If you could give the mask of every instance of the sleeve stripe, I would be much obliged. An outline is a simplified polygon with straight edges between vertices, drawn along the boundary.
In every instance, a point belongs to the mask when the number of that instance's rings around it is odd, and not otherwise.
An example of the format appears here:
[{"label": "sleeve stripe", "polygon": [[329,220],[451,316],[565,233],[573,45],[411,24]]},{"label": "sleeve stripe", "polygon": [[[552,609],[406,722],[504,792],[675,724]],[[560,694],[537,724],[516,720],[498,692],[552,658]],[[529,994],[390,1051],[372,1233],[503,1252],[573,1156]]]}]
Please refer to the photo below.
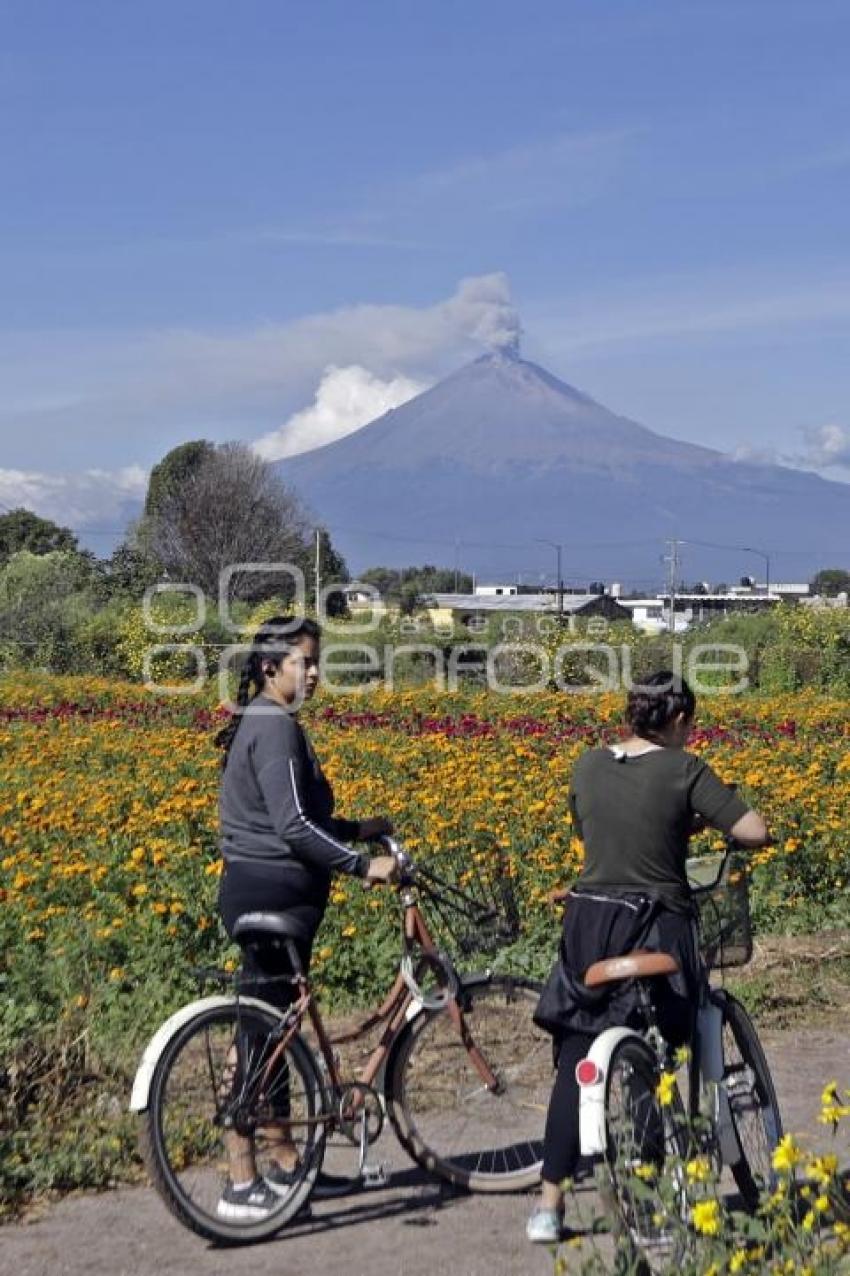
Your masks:
[{"label": "sleeve stripe", "polygon": [[345,853],[351,861],[359,863],[359,855],[343,843],[338,841],[308,819],[303,809],[297,787],[293,760],[289,758],[289,767],[290,783],[298,815],[301,821],[318,836],[322,838],[336,849]]}]

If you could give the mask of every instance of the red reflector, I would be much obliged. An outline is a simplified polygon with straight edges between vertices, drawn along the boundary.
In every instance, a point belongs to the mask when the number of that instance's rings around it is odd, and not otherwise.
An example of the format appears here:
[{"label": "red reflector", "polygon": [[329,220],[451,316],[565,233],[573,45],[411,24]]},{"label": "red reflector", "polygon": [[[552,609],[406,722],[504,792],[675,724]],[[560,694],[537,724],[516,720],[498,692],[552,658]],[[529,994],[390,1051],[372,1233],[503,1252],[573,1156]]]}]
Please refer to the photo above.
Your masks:
[{"label": "red reflector", "polygon": [[601,1069],[595,1062],[590,1059],[584,1059],[579,1062],[576,1068],[576,1080],[580,1086],[589,1086],[598,1084],[603,1078],[603,1073]]}]

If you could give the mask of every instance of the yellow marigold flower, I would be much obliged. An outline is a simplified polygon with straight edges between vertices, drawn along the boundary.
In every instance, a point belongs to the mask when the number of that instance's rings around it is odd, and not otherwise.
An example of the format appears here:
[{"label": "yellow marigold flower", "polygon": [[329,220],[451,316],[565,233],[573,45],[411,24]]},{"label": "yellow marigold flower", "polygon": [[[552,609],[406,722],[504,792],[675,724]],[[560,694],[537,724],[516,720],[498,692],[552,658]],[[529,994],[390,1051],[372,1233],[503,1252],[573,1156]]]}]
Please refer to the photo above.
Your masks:
[{"label": "yellow marigold flower", "polygon": [[791,1134],[783,1136],[774,1152],[772,1159],[773,1168],[781,1173],[791,1173],[798,1164],[802,1158],[802,1152]]},{"label": "yellow marigold flower", "polygon": [[720,1234],[722,1220],[719,1202],[715,1199],[697,1202],[693,1207],[692,1218],[694,1228],[703,1235],[714,1236]]},{"label": "yellow marigold flower", "polygon": [[357,927],[353,924],[349,924],[343,928],[341,933],[344,938],[350,938],[357,934]]},{"label": "yellow marigold flower", "polygon": [[674,1095],[676,1091],[676,1078],[674,1073],[664,1071],[660,1075],[656,1089],[656,1094],[662,1107],[670,1106],[672,1104]]},{"label": "yellow marigold flower", "polygon": [[326,945],[319,949],[317,956],[323,961],[329,959],[333,953],[333,948]]},{"label": "yellow marigold flower", "polygon": [[747,1254],[745,1250],[737,1248],[731,1256],[729,1262],[729,1270],[733,1275],[743,1269],[747,1261]]},{"label": "yellow marigold flower", "polygon": [[109,973],[110,980],[116,982],[123,979],[125,972],[123,967],[113,967]]},{"label": "yellow marigold flower", "polygon": [[699,1156],[687,1162],[686,1167],[686,1176],[690,1182],[699,1183],[703,1183],[708,1182],[711,1176],[712,1166],[707,1156]]},{"label": "yellow marigold flower", "polygon": [[804,1231],[812,1231],[816,1217],[814,1211],[810,1210],[803,1217],[801,1226]]},{"label": "yellow marigold flower", "polygon": [[838,1157],[832,1153],[811,1158],[807,1165],[807,1172],[819,1185],[824,1186],[830,1182],[837,1172],[838,1166]]},{"label": "yellow marigold flower", "polygon": [[646,1163],[641,1163],[634,1167],[632,1171],[637,1178],[645,1182],[651,1182],[655,1180],[657,1173],[657,1169],[654,1165]]}]

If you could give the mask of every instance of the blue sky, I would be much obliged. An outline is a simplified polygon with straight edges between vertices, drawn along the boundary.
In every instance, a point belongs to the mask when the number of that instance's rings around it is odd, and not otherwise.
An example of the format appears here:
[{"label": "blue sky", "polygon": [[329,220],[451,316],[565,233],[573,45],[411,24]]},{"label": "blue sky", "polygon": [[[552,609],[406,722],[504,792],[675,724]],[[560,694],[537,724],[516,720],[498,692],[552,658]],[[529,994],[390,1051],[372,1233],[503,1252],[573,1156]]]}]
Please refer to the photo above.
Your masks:
[{"label": "blue sky", "polygon": [[[518,311],[526,353],[612,408],[677,437],[819,467],[828,477],[850,480],[850,249],[846,230],[850,200],[850,9],[845,0],[539,0],[526,6],[494,0],[417,4],[379,0],[144,0],[0,0],[0,503],[26,503],[73,525],[110,529],[123,519],[161,453],[186,438],[285,437],[296,412],[303,443],[341,433],[472,356],[496,319]],[[328,366],[350,369],[344,394],[324,373]]]}]

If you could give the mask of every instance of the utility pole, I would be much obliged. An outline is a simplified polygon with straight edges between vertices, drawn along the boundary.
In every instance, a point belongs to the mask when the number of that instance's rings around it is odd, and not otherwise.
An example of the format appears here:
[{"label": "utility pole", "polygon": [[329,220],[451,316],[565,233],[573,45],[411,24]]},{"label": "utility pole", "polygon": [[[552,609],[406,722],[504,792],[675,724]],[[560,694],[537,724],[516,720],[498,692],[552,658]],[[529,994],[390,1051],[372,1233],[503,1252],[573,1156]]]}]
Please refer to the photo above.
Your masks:
[{"label": "utility pole", "polygon": [[317,527],[315,530],[315,608],[317,619],[319,615],[319,604],[321,593],[321,529]]},{"label": "utility pole", "polygon": [[666,542],[670,551],[664,559],[668,566],[668,582],[669,608],[668,629],[671,636],[675,634],[675,603],[676,585],[679,566],[679,541],[675,539],[670,539]]},{"label": "utility pole", "polygon": [[455,575],[454,592],[457,596],[459,592],[459,540],[456,536],[455,541]]},{"label": "utility pole", "polygon": [[556,568],[557,582],[556,586],[557,594],[557,608],[559,620],[563,619],[564,612],[563,601],[562,554],[562,545],[543,538],[535,538],[537,542],[547,545],[556,550]]}]

